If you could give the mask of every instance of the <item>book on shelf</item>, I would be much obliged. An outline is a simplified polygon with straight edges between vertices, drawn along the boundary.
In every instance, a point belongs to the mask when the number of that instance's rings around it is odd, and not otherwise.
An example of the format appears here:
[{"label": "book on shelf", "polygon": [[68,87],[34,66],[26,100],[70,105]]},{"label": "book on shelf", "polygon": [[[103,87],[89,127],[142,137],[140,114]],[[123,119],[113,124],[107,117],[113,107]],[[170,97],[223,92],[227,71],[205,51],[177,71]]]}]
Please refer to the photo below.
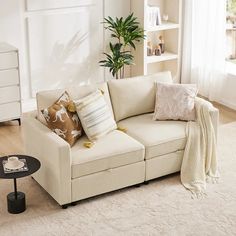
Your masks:
[{"label": "book on shelf", "polygon": [[159,7],[155,6],[147,6],[147,15],[148,27],[154,27],[162,24],[160,9]]},{"label": "book on shelf", "polygon": [[29,170],[27,164],[26,159],[18,159],[25,164],[24,165],[24,166],[18,169],[9,169],[6,167],[6,163],[8,162],[7,160],[3,160],[2,162],[4,173],[7,174],[21,172],[25,172]]}]

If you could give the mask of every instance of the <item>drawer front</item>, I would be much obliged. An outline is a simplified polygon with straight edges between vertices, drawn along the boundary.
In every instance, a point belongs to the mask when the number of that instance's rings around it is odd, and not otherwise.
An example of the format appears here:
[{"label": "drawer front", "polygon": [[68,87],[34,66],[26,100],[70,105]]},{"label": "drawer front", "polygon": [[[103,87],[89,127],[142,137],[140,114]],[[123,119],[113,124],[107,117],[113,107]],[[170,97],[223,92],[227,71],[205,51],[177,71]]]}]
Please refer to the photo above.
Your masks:
[{"label": "drawer front", "polygon": [[0,105],[0,121],[4,121],[9,119],[9,120],[11,119],[20,117],[21,113],[20,102],[12,102],[14,103],[9,103]]},{"label": "drawer front", "polygon": [[8,87],[0,88],[0,104],[11,102],[18,101],[20,100],[20,95],[19,86],[12,86]]},{"label": "drawer front", "polygon": [[18,71],[17,69],[13,69],[9,70],[4,70],[0,71],[0,87],[8,86],[13,85],[19,84],[19,80]]},{"label": "drawer front", "polygon": [[180,171],[183,157],[184,151],[182,150],[180,150],[175,152],[160,156],[147,160],[146,161],[146,180],[148,180],[156,178],[163,176]]},{"label": "drawer front", "polygon": [[0,70],[2,70],[12,68],[16,68],[18,67],[18,63],[17,52],[9,52],[7,53],[0,53]]}]

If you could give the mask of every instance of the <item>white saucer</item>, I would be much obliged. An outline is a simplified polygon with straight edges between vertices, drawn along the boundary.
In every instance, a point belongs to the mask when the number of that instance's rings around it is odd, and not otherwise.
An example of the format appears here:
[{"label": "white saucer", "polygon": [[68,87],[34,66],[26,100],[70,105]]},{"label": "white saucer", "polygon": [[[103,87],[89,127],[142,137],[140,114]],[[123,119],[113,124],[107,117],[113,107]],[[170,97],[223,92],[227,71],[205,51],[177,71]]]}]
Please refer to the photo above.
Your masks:
[{"label": "white saucer", "polygon": [[16,170],[22,168],[24,166],[24,162],[20,161],[18,161],[18,164],[13,166],[12,164],[8,162],[5,164],[5,168],[9,169],[10,170]]}]

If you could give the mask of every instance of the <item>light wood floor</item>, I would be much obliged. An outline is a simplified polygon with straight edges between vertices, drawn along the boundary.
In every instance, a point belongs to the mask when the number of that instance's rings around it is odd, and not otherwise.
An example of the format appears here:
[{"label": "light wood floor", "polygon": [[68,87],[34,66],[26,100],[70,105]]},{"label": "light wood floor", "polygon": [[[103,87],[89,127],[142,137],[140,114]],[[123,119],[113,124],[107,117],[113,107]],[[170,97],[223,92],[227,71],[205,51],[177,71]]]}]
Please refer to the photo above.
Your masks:
[{"label": "light wood floor", "polygon": [[14,154],[24,154],[23,140],[21,128],[22,127],[18,126],[18,122],[17,121],[14,121],[10,122],[5,122],[0,124],[0,156]]},{"label": "light wood floor", "polygon": [[[16,121],[10,121],[12,122],[8,122],[0,123],[0,156],[14,154],[24,154],[23,137],[21,127],[18,126],[18,122]],[[227,124],[227,123],[236,122],[236,111],[232,110],[228,108],[218,104],[214,104],[215,108],[216,106],[220,111],[220,125]],[[24,121],[22,122],[23,124],[21,125],[24,125]]]},{"label": "light wood floor", "polygon": [[234,122],[236,121],[236,111],[224,106],[217,103],[213,103],[215,107],[217,107],[219,109],[220,113],[220,125],[229,123]]}]

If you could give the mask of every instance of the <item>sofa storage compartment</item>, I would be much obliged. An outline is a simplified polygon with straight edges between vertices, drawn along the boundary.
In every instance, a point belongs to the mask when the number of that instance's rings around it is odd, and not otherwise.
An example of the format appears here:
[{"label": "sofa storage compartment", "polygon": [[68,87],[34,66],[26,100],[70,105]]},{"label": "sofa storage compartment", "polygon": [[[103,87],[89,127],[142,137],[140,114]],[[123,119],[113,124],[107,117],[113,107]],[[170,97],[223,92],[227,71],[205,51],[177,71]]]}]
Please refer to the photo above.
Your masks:
[{"label": "sofa storage compartment", "polygon": [[108,192],[123,188],[129,186],[144,182],[145,174],[145,162],[143,161],[137,163],[116,168],[104,171],[89,175],[74,179],[72,179],[72,202],[76,201]]},{"label": "sofa storage compartment", "polygon": [[105,136],[96,141],[94,145],[90,148],[85,148],[83,145],[87,139],[85,136],[79,139],[75,145],[71,148],[72,166],[71,174],[72,179],[91,174],[95,173],[109,169],[127,165],[139,162],[144,160],[144,155],[145,153],[144,146],[134,139],[123,132],[115,130]]},{"label": "sofa storage compartment", "polygon": [[173,153],[171,153],[153,158],[148,160],[146,160],[146,175],[145,179],[146,181],[173,173],[180,171],[181,167],[184,150],[180,150]]}]

